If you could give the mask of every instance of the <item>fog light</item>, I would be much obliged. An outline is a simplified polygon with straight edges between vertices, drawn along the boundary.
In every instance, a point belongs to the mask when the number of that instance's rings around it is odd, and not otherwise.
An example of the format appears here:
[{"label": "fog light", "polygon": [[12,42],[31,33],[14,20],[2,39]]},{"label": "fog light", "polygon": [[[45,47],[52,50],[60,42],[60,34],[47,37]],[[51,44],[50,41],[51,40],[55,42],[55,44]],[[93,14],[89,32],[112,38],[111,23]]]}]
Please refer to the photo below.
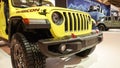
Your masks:
[{"label": "fog light", "polygon": [[66,45],[65,44],[61,44],[59,47],[59,51],[62,53],[64,53],[66,50]]}]

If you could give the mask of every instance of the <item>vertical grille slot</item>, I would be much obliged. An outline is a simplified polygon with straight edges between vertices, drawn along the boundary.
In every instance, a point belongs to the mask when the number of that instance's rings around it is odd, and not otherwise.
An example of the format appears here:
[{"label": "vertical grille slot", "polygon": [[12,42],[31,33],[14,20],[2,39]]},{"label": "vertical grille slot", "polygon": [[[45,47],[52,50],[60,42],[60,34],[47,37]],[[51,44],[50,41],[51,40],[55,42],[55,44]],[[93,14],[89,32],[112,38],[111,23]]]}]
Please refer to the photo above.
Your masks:
[{"label": "vertical grille slot", "polygon": [[71,13],[68,13],[69,18],[70,22],[70,30],[71,32],[73,28],[71,27],[73,27],[72,24],[72,18]]},{"label": "vertical grille slot", "polygon": [[89,22],[91,21],[91,17],[89,15],[88,18],[88,30],[89,28]]},{"label": "vertical grille slot", "polygon": [[75,13],[73,13],[74,23],[73,21],[74,27],[74,31],[76,31],[76,26],[77,28],[76,24],[77,25]]},{"label": "vertical grille slot", "polygon": [[68,20],[67,13],[63,12],[65,19],[65,26],[64,24],[65,28],[65,31],[68,31]]},{"label": "vertical grille slot", "polygon": [[88,31],[88,27],[89,23],[88,25],[89,21],[88,16],[86,14],[87,21],[86,19],[87,23],[86,21],[87,25],[87,29]]},{"label": "vertical grille slot", "polygon": [[82,14],[80,14],[81,22],[81,30],[83,30],[83,26],[84,26],[83,22],[83,18]]},{"label": "vertical grille slot", "polygon": [[78,22],[78,31],[80,31],[80,19],[81,21],[79,14],[77,14]]},{"label": "vertical grille slot", "polygon": [[86,30],[86,19],[84,14],[83,16],[84,20],[83,24],[84,22],[84,30]]}]

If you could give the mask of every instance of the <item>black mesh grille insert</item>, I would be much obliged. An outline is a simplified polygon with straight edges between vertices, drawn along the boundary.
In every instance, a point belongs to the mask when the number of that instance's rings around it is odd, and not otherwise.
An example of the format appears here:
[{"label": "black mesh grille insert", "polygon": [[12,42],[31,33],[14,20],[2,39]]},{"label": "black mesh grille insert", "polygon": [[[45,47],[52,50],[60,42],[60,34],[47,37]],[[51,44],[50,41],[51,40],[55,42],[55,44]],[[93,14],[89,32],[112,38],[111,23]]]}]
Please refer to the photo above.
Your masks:
[{"label": "black mesh grille insert", "polygon": [[64,11],[63,15],[64,13],[65,21],[65,31],[68,31],[68,18],[66,13]]},{"label": "black mesh grille insert", "polygon": [[73,28],[71,27],[73,27],[72,24],[72,14],[70,13],[68,13],[70,25],[70,30],[71,32]]},{"label": "black mesh grille insert", "polygon": [[80,26],[81,28],[80,24],[80,21],[81,19],[79,15],[80,14],[77,14],[78,22],[78,31],[80,31]]}]

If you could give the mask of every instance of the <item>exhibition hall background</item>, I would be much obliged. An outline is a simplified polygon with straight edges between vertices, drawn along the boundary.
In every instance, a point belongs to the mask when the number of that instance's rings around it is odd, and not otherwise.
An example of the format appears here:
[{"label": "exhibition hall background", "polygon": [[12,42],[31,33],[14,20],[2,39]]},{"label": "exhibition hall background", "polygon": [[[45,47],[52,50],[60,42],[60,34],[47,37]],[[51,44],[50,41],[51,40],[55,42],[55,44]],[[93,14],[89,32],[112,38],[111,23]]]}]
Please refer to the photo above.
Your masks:
[{"label": "exhibition hall background", "polygon": [[[90,13],[93,18],[97,21],[99,21],[102,17],[107,16],[119,16],[120,14],[117,7],[111,4],[106,3],[102,3],[98,1],[100,0],[51,0],[54,5],[58,7],[61,7],[73,9],[83,11]],[[92,6],[92,11],[91,9]]]}]

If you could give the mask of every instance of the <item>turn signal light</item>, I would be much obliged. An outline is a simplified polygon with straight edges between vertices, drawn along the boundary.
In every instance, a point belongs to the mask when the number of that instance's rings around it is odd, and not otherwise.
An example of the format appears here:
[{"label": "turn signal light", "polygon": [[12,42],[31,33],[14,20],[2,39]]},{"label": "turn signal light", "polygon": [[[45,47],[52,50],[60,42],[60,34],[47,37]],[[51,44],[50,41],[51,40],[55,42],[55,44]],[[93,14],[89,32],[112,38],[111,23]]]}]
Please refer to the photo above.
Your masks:
[{"label": "turn signal light", "polygon": [[29,19],[28,18],[24,18],[23,21],[25,24],[29,24]]}]

